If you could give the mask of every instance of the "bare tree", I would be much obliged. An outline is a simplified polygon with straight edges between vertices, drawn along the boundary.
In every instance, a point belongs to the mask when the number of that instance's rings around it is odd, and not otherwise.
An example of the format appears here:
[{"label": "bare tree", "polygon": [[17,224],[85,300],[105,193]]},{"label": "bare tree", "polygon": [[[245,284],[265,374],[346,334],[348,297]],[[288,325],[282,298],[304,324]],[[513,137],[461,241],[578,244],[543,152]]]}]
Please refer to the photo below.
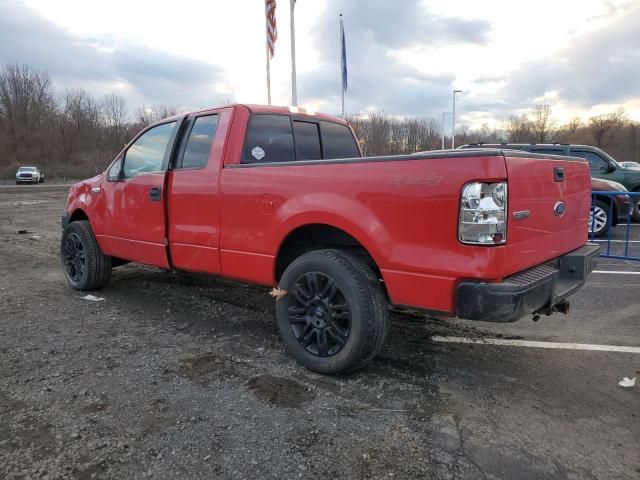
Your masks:
[{"label": "bare tree", "polygon": [[518,143],[531,141],[532,133],[532,128],[530,122],[527,118],[528,117],[520,115],[522,116],[511,116],[505,123],[504,127],[506,140],[510,143]]},{"label": "bare tree", "polygon": [[19,160],[24,157],[41,156],[45,147],[47,133],[51,130],[49,120],[55,112],[55,103],[50,79],[47,73],[34,70],[24,65],[10,64],[0,71],[0,145],[2,149],[11,152],[13,157]]},{"label": "bare tree", "polygon": [[555,124],[555,122],[552,117],[552,110],[550,105],[547,104],[535,105],[530,115],[531,118],[530,123],[532,132],[537,143],[544,143],[549,141],[549,138],[553,131]]},{"label": "bare tree", "polygon": [[610,137],[623,125],[626,118],[625,111],[621,109],[613,113],[591,117],[589,121],[589,128],[597,147],[605,147],[608,142]]},{"label": "bare tree", "polygon": [[181,108],[175,105],[157,104],[158,105],[147,106],[143,106],[137,110],[134,115],[135,117],[136,123],[139,128],[143,128],[149,125],[165,118],[177,115]]}]

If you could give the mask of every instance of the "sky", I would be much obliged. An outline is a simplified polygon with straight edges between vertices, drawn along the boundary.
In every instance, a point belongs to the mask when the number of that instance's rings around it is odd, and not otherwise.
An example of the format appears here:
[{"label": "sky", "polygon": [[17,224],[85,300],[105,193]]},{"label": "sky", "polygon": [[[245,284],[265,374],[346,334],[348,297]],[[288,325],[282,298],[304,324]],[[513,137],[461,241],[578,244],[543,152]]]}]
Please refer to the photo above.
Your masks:
[{"label": "sky", "polygon": [[[343,14],[346,35],[349,87],[345,97],[347,114],[363,114],[376,110],[401,117],[428,116],[439,118],[452,109],[452,90],[459,89],[456,106],[459,121],[471,127],[495,124],[511,115],[524,113],[536,104],[549,103],[558,122],[625,109],[630,119],[640,120],[640,0],[547,0],[525,1],[483,0],[296,0],[295,15],[298,98],[300,106],[332,114],[340,112],[340,66],[339,13]],[[182,0],[178,2],[135,0],[0,0],[0,65],[18,63],[49,72],[57,92],[81,86],[97,96],[113,92],[125,97],[130,109],[158,103],[178,105],[187,111],[229,102],[266,103],[264,0]],[[291,66],[289,0],[277,0],[278,37],[271,66],[273,104],[291,104]]]}]

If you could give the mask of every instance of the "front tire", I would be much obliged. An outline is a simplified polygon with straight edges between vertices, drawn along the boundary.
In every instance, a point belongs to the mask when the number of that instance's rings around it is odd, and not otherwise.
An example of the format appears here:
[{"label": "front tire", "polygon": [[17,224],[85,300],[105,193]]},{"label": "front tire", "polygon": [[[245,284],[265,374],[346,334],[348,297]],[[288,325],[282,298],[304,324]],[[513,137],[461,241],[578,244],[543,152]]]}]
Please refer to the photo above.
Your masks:
[{"label": "front tire", "polygon": [[605,202],[601,200],[597,200],[594,206],[592,206],[589,216],[589,235],[593,234],[594,237],[602,237],[607,233],[610,227],[610,222],[609,215],[611,210],[609,205]]},{"label": "front tire", "polygon": [[111,257],[104,255],[100,249],[88,221],[83,220],[70,223],[63,232],[61,243],[61,260],[63,271],[68,282],[75,290],[94,290],[102,288],[109,282],[112,270]]},{"label": "front tire", "polygon": [[640,198],[638,197],[632,197],[633,208],[632,211],[631,216],[634,221],[639,222],[640,222]]},{"label": "front tire", "polygon": [[357,257],[338,250],[317,250],[305,254],[292,261],[283,274],[278,287],[288,292],[276,302],[276,313],[278,326],[289,350],[300,363],[311,370],[326,374],[342,373],[356,370],[368,364],[382,349],[389,327],[387,302],[377,277],[369,266]]}]

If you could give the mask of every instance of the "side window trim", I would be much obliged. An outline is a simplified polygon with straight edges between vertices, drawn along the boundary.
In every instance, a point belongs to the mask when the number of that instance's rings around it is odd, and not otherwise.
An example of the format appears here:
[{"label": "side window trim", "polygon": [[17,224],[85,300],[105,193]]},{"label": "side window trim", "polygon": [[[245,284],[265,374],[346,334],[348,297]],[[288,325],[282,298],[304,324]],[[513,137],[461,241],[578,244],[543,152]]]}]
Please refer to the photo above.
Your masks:
[{"label": "side window trim", "polygon": [[288,115],[290,123],[293,141],[293,146],[294,162],[297,162],[298,160],[297,146],[296,139],[296,133],[295,131],[293,119],[292,120],[291,115]]},{"label": "side window trim", "polygon": [[195,122],[195,116],[189,115],[182,124],[182,128],[179,137],[178,136],[175,152],[169,164],[169,170],[177,170],[182,168],[182,164],[184,153],[186,149],[186,144],[192,129]]}]

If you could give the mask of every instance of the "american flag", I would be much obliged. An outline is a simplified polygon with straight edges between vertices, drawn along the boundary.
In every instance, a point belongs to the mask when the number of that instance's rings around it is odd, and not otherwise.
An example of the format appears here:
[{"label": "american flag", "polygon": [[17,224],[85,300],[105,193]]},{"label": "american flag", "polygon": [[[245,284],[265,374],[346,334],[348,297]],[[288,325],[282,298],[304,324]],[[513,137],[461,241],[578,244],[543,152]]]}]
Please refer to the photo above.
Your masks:
[{"label": "american flag", "polygon": [[277,31],[275,14],[276,4],[276,0],[265,0],[266,24],[267,44],[270,58],[273,58],[274,52],[275,42],[277,38]]}]

